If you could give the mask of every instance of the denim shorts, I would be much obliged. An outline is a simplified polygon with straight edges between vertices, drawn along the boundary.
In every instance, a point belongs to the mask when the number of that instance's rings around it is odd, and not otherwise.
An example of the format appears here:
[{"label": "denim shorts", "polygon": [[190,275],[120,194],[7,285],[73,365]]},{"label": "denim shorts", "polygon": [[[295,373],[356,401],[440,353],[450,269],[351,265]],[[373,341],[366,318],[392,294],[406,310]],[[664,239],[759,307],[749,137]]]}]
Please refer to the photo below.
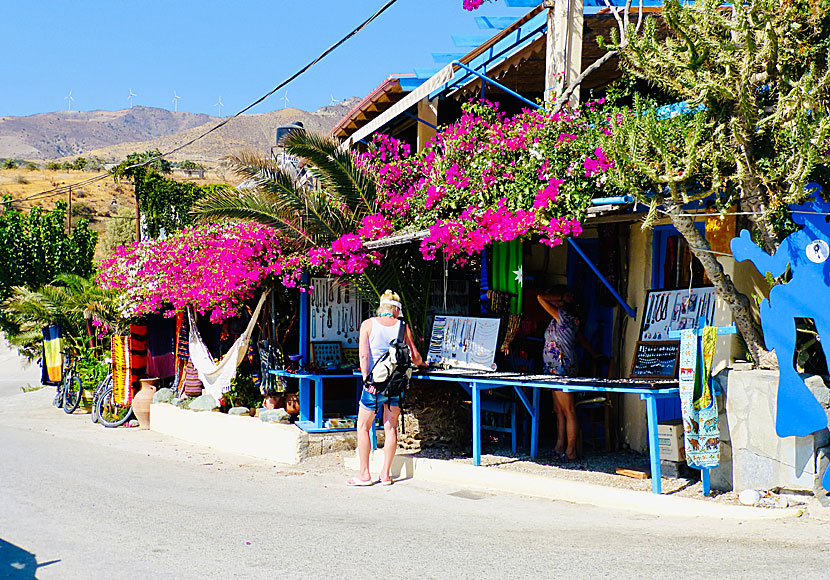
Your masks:
[{"label": "denim shorts", "polygon": [[388,405],[391,407],[400,407],[400,399],[398,396],[388,397],[384,395],[371,394],[364,388],[361,395],[360,402],[360,406],[368,411],[377,412],[383,409],[383,405]]}]

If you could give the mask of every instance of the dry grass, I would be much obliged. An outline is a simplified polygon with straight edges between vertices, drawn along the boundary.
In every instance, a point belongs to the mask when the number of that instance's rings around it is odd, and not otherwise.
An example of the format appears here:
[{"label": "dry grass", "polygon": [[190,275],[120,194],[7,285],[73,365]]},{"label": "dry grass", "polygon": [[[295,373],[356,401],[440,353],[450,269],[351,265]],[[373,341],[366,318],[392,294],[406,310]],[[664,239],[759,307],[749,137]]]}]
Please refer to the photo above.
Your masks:
[{"label": "dry grass", "polygon": [[[91,226],[99,235],[99,242],[104,233],[112,211],[114,201],[119,209],[128,208],[134,211],[135,206],[133,186],[127,179],[117,183],[109,176],[92,183],[72,190],[73,203],[82,203],[85,207],[85,216],[73,215],[73,223],[82,217],[88,217]],[[0,196],[8,194],[14,200],[22,200],[28,196],[55,188],[74,184],[105,174],[105,172],[63,170],[51,170],[5,169],[0,171]],[[13,208],[26,212],[37,204],[47,210],[52,210],[58,201],[67,201],[68,193],[21,201],[14,203]],[[220,183],[220,176],[209,171],[203,179],[186,179],[174,172],[173,178],[182,181],[191,181],[200,185]],[[100,243],[96,253],[96,259],[104,258]]]}]

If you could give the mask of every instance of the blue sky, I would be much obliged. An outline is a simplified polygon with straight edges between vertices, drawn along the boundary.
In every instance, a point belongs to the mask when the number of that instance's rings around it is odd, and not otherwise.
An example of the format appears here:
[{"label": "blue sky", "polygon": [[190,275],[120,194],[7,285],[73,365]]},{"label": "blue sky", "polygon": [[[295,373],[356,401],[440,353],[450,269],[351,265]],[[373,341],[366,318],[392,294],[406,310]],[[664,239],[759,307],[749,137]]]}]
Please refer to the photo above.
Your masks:
[{"label": "blue sky", "polygon": [[[217,115],[216,103],[221,95],[223,115],[232,114],[256,100],[335,42],[384,4],[386,0],[250,0],[228,1],[148,0],[134,1],[112,0],[33,0],[29,2],[1,0],[0,16],[0,116],[20,116],[67,109],[66,95],[72,90],[72,110],[115,110],[129,107],[129,89],[136,93],[134,104],[171,109],[174,90],[180,97],[178,110]],[[433,67],[431,52],[466,51],[453,46],[450,34],[478,33],[473,16],[522,16],[528,9],[507,7],[501,2],[486,5],[472,13],[462,9],[460,0],[400,0],[359,34],[287,87],[288,106],[312,111],[334,99],[365,95],[391,73],[412,72],[413,67]],[[283,108],[283,90],[250,112],[263,112]]]}]

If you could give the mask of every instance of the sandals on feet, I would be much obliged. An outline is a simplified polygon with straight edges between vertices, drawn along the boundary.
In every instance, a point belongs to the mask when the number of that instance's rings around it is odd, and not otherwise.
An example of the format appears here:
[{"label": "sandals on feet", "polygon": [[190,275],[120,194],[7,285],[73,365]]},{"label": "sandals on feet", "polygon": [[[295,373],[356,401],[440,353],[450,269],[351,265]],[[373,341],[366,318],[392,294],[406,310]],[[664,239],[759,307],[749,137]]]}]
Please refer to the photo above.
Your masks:
[{"label": "sandals on feet", "polygon": [[371,479],[367,480],[363,480],[358,478],[352,478],[345,483],[349,486],[358,487],[367,486],[371,486],[376,482]]},{"label": "sandals on feet", "polygon": [[379,479],[378,481],[381,485],[386,486],[390,486],[393,484],[393,480],[390,476],[390,478],[385,480],[383,479]]}]

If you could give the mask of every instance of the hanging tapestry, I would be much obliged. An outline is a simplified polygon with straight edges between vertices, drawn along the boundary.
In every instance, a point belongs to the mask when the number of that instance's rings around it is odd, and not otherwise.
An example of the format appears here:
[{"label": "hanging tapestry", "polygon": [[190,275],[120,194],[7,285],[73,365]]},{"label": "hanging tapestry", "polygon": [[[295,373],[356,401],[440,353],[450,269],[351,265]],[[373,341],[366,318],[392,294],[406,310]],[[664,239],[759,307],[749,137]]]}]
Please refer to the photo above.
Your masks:
[{"label": "hanging tapestry", "polygon": [[510,312],[516,314],[522,314],[522,289],[523,285],[522,254],[522,240],[514,240],[509,242],[497,242],[492,245],[492,268],[491,289],[511,293]]},{"label": "hanging tapestry", "polygon": [[701,357],[698,353],[698,343],[696,330],[690,329],[681,330],[679,384],[687,463],[692,467],[705,468],[713,468],[719,466],[720,450],[717,402],[712,392],[710,376],[717,335],[717,327],[705,327],[702,336]]},{"label": "hanging tapestry", "polygon": [[149,316],[147,321],[148,341],[147,377],[169,378],[175,376],[175,357],[176,323],[173,319],[157,314]]},{"label": "hanging tapestry", "polygon": [[51,325],[42,328],[43,338],[43,351],[42,374],[41,382],[45,385],[58,385],[62,382],[63,360],[61,334],[61,329],[59,325]]},{"label": "hanging tapestry", "polygon": [[129,345],[130,353],[130,358],[131,384],[132,388],[136,393],[140,388],[140,379],[146,376],[148,344],[147,335],[147,326],[143,324],[131,324],[130,329]]},{"label": "hanging tapestry", "polygon": [[132,403],[132,391],[131,386],[132,380],[132,376],[130,368],[130,350],[129,346],[130,340],[128,336],[112,336],[112,370],[113,392],[115,401],[121,405],[127,405]]},{"label": "hanging tapestry", "polygon": [[246,355],[249,340],[258,318],[268,292],[262,294],[247,326],[220,361],[216,363],[202,340],[188,308],[188,313],[190,330],[189,339],[190,358],[197,371],[206,392],[214,397],[218,403],[221,399],[222,394],[230,390],[230,384],[236,373],[236,369]]}]

